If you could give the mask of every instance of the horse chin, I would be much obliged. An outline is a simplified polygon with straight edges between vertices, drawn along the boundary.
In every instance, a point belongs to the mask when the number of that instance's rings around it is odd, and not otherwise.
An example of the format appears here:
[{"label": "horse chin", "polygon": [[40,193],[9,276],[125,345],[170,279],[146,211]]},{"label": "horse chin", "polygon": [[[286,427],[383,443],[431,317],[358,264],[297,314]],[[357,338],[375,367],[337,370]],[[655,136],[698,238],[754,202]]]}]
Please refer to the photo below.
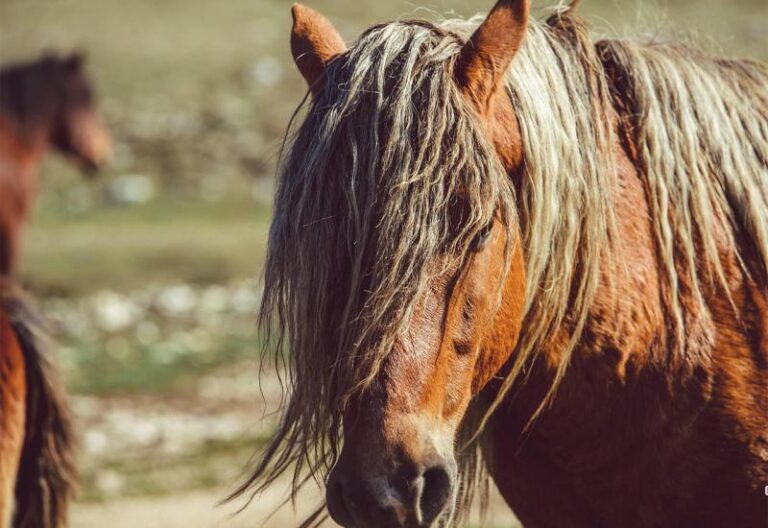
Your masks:
[{"label": "horse chin", "polygon": [[100,153],[96,154],[88,152],[76,151],[70,153],[70,156],[79,169],[86,178],[92,179],[98,176],[109,163],[110,157],[108,153]]}]

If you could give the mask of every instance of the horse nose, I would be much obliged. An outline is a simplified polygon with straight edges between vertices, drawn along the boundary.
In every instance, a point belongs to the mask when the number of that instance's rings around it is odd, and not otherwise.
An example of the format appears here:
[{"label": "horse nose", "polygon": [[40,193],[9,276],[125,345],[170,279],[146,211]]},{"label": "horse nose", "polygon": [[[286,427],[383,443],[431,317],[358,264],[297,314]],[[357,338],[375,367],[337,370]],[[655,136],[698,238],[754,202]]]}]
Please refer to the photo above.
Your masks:
[{"label": "horse nose", "polygon": [[326,494],[328,509],[333,520],[346,528],[425,528],[431,526],[446,510],[453,496],[454,480],[448,467],[442,464],[433,466],[420,472],[415,478],[407,479],[399,477],[353,477],[337,466],[329,478]]}]

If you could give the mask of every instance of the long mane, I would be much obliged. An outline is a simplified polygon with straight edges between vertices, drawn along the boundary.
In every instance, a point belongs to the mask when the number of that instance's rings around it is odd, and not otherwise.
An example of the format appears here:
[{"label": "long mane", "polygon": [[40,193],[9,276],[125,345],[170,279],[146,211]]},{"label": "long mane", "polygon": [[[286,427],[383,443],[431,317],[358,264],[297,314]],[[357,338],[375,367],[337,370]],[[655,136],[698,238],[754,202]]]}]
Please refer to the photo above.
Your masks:
[{"label": "long mane", "polygon": [[[265,274],[265,290],[260,320],[269,350],[284,373],[289,395],[278,430],[248,480],[236,494],[259,492],[292,469],[294,493],[311,478],[324,479],[340,451],[341,412],[346,402],[371,381],[398,333],[407,326],[413,303],[435,272],[429,263],[461,264],[473,236],[497,213],[510,229],[520,225],[527,275],[525,328],[500,395],[486,410],[492,412],[538,350],[552,339],[555,331],[567,326],[569,337],[551,394],[564,375],[600,280],[600,260],[609,258],[617,241],[612,200],[617,186],[613,156],[615,115],[629,125],[648,195],[676,334],[684,332],[684,307],[676,292],[681,281],[692,288],[694,302],[703,304],[701,281],[725,282],[718,249],[724,244],[738,254],[754,280],[765,285],[768,256],[768,68],[756,62],[716,60],[680,47],[613,40],[593,42],[583,21],[563,10],[545,22],[531,23],[529,33],[508,74],[507,86],[522,132],[524,168],[518,196],[452,80],[451,69],[457,53],[481,19],[447,21],[436,25],[419,22],[395,22],[370,28],[347,53],[330,63],[323,93],[308,105],[304,121],[291,136],[281,164]],[[484,473],[475,443],[459,453],[462,483],[460,511],[467,512]],[[476,437],[478,422],[467,420],[461,437]],[[307,525],[323,516],[320,508]],[[459,202],[461,223],[454,221]]]}]

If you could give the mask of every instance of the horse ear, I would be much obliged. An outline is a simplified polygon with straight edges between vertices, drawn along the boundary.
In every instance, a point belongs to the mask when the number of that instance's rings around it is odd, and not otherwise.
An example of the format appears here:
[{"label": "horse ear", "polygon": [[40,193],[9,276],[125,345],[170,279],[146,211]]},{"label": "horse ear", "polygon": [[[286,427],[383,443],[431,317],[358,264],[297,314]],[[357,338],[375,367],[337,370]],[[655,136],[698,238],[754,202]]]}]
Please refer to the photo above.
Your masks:
[{"label": "horse ear", "polygon": [[322,92],[325,69],[327,65],[333,58],[346,50],[346,45],[341,37],[330,21],[318,12],[299,4],[294,4],[292,8],[293,24],[291,39],[291,49],[295,63],[308,84],[312,92],[316,97]]},{"label": "horse ear", "polygon": [[506,73],[516,53],[522,44],[526,33],[530,10],[530,0],[498,0],[495,6],[462,49],[455,65],[454,76],[457,83],[481,113],[488,113],[493,96],[503,85]]},{"label": "horse ear", "polygon": [[86,59],[85,53],[80,51],[75,51],[69,55],[66,59],[66,65],[69,71],[74,72],[80,71]]}]

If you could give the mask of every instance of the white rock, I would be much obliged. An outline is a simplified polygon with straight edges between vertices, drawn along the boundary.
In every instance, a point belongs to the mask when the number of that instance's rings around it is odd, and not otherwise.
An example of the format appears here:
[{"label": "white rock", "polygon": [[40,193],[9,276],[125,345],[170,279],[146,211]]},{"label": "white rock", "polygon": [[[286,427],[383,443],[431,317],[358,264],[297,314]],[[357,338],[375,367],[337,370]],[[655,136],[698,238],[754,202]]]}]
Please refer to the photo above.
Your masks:
[{"label": "white rock", "polygon": [[92,429],[84,431],[83,437],[83,443],[85,451],[90,455],[101,455],[106,453],[110,444],[108,436],[103,431]]},{"label": "white rock", "polygon": [[114,332],[123,330],[135,323],[141,313],[138,307],[131,299],[127,297],[114,292],[106,291],[101,291],[95,295],[92,299],[94,315],[98,325],[101,329],[110,332]]},{"label": "white rock", "polygon": [[159,308],[169,314],[178,316],[186,314],[193,310],[197,302],[197,294],[189,285],[181,284],[164,288],[157,297],[157,304]]},{"label": "white rock", "polygon": [[155,197],[157,191],[154,181],[147,176],[135,174],[137,175],[125,175],[117,177],[108,183],[107,190],[108,195],[111,201],[118,204],[140,204],[148,202]]},{"label": "white rock", "polygon": [[119,495],[125,485],[124,478],[116,472],[111,470],[103,470],[98,473],[95,480],[96,487],[103,493],[112,496]]},{"label": "white rock", "polygon": [[255,313],[259,303],[259,298],[256,292],[251,287],[247,286],[239,286],[234,292],[232,298],[232,304],[235,310],[242,313]]},{"label": "white rock", "polygon": [[215,285],[209,287],[204,290],[200,298],[198,309],[201,313],[210,314],[222,312],[226,310],[229,304],[229,292],[222,286]]}]

